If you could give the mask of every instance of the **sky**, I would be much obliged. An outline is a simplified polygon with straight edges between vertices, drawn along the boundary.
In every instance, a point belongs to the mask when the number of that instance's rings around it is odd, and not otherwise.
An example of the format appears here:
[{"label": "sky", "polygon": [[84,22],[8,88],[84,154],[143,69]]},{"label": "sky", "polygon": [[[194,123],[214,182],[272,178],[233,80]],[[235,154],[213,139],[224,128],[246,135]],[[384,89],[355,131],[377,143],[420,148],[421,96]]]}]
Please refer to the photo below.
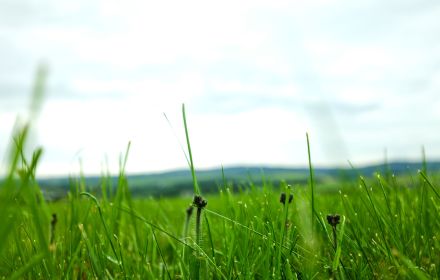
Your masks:
[{"label": "sky", "polygon": [[43,146],[44,152],[36,174],[43,176],[76,175],[81,169],[87,174],[98,174],[108,169],[112,173],[118,172],[119,159],[131,142],[127,173],[156,172],[188,167],[181,146],[185,144],[181,107],[185,103],[195,166],[200,169],[237,165],[307,166],[306,132],[310,137],[313,163],[317,166],[348,166],[348,160],[358,166],[387,160],[420,160],[422,147],[426,149],[427,159],[440,159],[440,20],[440,4],[437,0],[399,1],[362,0],[358,1],[283,1],[263,0],[241,1],[111,1],[83,0],[71,1],[49,0],[0,0],[0,146],[1,170],[6,170],[8,146],[15,122],[29,119],[28,111],[35,76],[39,65],[45,65],[48,70],[44,102],[38,115],[33,117],[28,150]]}]

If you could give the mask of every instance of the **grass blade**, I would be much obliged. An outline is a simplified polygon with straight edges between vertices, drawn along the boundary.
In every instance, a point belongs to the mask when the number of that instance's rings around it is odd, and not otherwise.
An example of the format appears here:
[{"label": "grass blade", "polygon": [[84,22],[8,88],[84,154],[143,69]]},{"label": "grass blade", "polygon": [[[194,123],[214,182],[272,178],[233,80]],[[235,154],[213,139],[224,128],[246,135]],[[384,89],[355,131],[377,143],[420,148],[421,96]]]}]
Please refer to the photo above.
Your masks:
[{"label": "grass blade", "polygon": [[188,129],[185,110],[185,106],[186,105],[182,104],[182,111],[184,126],[186,138],[187,145],[189,158],[190,162],[191,175],[192,175],[194,190],[194,194],[196,195],[200,195],[200,190],[196,176],[193,160],[190,142]]}]

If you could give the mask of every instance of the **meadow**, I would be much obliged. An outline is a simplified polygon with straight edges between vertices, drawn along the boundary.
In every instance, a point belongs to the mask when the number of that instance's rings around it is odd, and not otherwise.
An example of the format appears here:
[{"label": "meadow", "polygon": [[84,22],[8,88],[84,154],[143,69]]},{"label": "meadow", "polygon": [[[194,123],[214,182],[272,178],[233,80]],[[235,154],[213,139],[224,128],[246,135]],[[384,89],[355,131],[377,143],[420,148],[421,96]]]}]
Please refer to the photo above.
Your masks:
[{"label": "meadow", "polygon": [[129,148],[120,162],[120,171],[116,188],[110,188],[106,177],[101,178],[99,193],[86,184],[84,178],[71,178],[68,196],[58,202],[45,201],[35,176],[42,149],[37,149],[29,158],[24,153],[29,126],[24,126],[16,130],[8,156],[8,172],[1,182],[0,193],[0,279],[433,279],[440,278],[440,190],[437,185],[439,174],[429,172],[426,167],[407,176],[395,177],[392,172],[365,177],[361,174],[354,179],[339,180],[336,191],[331,191],[315,181],[309,144],[309,183],[288,184],[284,181],[273,183],[268,179],[259,185],[251,183],[237,190],[224,176],[217,193],[204,195],[203,186],[198,184],[196,168],[193,163],[189,136],[183,107],[183,115],[187,141],[186,153],[193,180],[193,195],[169,198],[144,198],[132,197],[125,170]]}]

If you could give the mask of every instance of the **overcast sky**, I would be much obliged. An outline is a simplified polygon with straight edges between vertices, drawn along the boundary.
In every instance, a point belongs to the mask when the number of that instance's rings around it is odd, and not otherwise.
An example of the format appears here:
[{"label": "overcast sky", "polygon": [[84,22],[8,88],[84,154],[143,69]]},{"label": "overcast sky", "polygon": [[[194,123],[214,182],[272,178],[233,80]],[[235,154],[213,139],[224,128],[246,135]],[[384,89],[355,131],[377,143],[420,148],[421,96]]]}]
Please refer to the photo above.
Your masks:
[{"label": "overcast sky", "polygon": [[[80,159],[85,173],[100,173],[108,160],[110,171],[117,172],[119,154],[125,151],[128,141],[133,143],[127,167],[128,172],[151,172],[186,167],[186,161],[178,142],[184,142],[180,104],[186,103],[195,167],[204,168],[244,164],[305,166],[307,161],[305,132],[309,132],[312,146],[312,159],[316,165],[326,166],[337,165],[347,166],[347,160],[359,165],[383,161],[385,149],[389,159],[417,160],[421,158],[421,147],[425,146],[428,159],[438,159],[440,155],[440,3],[436,0],[400,1],[275,1],[271,0],[233,1],[121,1],[0,0],[0,155],[4,155],[17,115],[25,119],[36,70],[41,61],[49,66],[46,96],[41,112],[35,121],[30,146],[44,146],[44,155],[38,171],[39,175],[64,175],[78,173]],[[168,125],[163,113],[168,115],[173,128]]]}]

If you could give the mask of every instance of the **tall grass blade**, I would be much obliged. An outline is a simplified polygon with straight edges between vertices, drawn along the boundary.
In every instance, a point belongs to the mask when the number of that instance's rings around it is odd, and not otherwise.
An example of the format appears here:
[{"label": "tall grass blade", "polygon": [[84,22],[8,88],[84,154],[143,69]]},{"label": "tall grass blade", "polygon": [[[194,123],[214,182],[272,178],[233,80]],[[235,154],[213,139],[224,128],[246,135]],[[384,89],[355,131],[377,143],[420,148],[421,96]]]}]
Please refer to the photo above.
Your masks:
[{"label": "tall grass blade", "polygon": [[428,178],[424,172],[419,171],[419,173],[425,181],[430,187],[433,192],[434,192],[438,199],[440,199],[440,194],[436,189],[436,188]]},{"label": "tall grass blade", "polygon": [[312,166],[311,155],[309,139],[309,137],[308,133],[306,133],[307,145],[308,158],[309,172],[309,183],[311,191],[311,219],[312,235],[314,231],[314,220],[315,214],[317,217],[317,214],[315,208],[315,195],[314,178],[314,174]]},{"label": "tall grass blade", "polygon": [[182,104],[182,111],[184,126],[186,138],[187,145],[189,158],[190,162],[191,175],[192,175],[194,190],[194,194],[196,195],[200,195],[200,190],[199,188],[197,179],[194,166],[192,154],[190,142],[188,129],[185,110],[185,106],[186,105]]},{"label": "tall grass blade", "polygon": [[337,238],[337,242],[335,255],[333,260],[332,267],[333,272],[336,272],[338,268],[340,261],[341,254],[342,250],[342,242],[344,234],[345,226],[345,220],[346,222],[345,216],[342,216],[342,221],[340,227],[339,233]]}]

